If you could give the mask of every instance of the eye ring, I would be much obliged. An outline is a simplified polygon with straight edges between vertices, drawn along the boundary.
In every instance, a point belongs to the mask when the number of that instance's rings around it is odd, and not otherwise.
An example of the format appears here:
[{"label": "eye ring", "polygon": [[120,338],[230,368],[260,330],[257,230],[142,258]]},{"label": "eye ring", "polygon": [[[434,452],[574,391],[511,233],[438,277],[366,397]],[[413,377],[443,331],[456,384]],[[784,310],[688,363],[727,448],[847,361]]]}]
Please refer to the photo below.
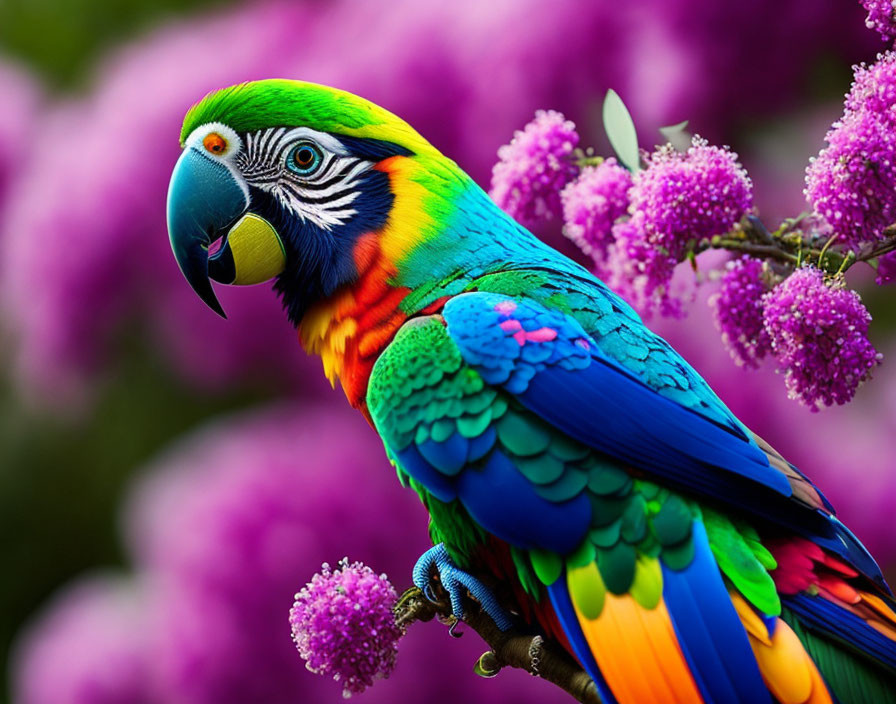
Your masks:
[{"label": "eye ring", "polygon": [[205,136],[202,141],[204,147],[208,152],[220,157],[226,152],[229,145],[226,139],[220,134],[218,132],[212,131]]},{"label": "eye ring", "polygon": [[308,176],[316,172],[320,167],[323,161],[323,154],[321,150],[315,143],[308,141],[302,141],[294,146],[287,155],[286,162],[287,168],[296,173],[302,176]]}]

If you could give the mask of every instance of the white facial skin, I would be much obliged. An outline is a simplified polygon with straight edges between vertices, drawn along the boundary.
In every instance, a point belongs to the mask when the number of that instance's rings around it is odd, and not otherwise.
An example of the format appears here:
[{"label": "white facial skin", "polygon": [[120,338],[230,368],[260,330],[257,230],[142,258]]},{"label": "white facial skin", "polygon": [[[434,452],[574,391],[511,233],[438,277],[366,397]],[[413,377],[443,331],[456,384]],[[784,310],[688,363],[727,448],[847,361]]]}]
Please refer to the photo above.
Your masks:
[{"label": "white facial skin", "polygon": [[358,185],[360,177],[371,168],[373,162],[352,156],[340,141],[332,135],[305,127],[291,128],[270,128],[247,134],[244,141],[231,127],[215,121],[196,128],[187,140],[186,145],[227,166],[238,182],[248,198],[249,184],[274,196],[286,210],[324,230],[330,230],[346,222],[358,212],[352,205],[359,194]]},{"label": "white facial skin", "polygon": [[238,167],[235,162],[243,149],[243,142],[239,135],[231,128],[219,122],[214,122],[199,126],[190,134],[185,143],[185,149],[193,149],[207,158],[220,163],[227,167],[243,192],[248,204],[249,198],[249,188]]}]

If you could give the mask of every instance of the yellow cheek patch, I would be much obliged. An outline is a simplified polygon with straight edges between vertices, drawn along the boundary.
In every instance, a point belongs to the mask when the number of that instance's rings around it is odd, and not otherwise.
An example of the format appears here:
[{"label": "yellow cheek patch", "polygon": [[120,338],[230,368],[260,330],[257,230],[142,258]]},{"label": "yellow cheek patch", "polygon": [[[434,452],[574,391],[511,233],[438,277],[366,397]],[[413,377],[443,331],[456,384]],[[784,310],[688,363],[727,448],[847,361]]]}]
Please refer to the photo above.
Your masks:
[{"label": "yellow cheek patch", "polygon": [[281,239],[272,225],[262,218],[253,214],[246,214],[229,232],[227,242],[232,253],[235,270],[235,277],[232,283],[238,285],[250,285],[265,282],[282,273],[286,265],[286,254]]}]

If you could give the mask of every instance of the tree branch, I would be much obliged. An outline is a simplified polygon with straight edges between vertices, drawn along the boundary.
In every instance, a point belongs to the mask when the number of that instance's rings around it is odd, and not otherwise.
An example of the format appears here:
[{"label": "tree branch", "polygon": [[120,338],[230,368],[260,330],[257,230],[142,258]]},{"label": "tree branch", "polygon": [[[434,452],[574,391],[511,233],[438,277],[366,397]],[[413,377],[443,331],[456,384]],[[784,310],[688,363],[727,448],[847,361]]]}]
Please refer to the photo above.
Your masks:
[{"label": "tree branch", "polygon": [[896,250],[896,223],[883,230],[886,239],[866,246],[856,251],[832,246],[833,238],[820,249],[795,228],[799,221],[795,220],[775,233],[770,233],[758,217],[748,216],[732,231],[695,244],[692,253],[698,254],[711,249],[721,249],[748,254],[760,259],[774,260],[793,267],[802,262],[810,262],[832,275],[839,274],[858,262],[868,262]]},{"label": "tree branch", "polygon": [[[561,688],[582,704],[601,704],[601,699],[591,678],[569,654],[554,641],[546,641],[542,637],[513,628],[505,632],[500,631],[490,617],[473,600],[466,600],[465,605],[466,614],[463,622],[479,634],[491,649],[481,656],[475,667],[476,674],[486,677],[493,677],[504,667],[520,668]],[[418,588],[413,587],[405,591],[395,608],[396,622],[401,626],[406,626],[415,621],[429,621],[435,618],[451,626],[452,635],[457,624],[447,596],[438,584],[433,583],[435,602],[426,598]]]}]

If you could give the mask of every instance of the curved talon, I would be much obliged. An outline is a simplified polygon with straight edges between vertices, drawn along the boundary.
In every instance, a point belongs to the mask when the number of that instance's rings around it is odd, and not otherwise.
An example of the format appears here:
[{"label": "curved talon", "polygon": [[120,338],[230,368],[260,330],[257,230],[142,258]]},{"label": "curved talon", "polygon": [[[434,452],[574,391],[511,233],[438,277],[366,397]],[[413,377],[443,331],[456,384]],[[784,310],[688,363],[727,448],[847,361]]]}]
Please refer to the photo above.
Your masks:
[{"label": "curved talon", "polygon": [[464,633],[456,631],[457,628],[461,622],[458,618],[450,627],[449,630],[449,636],[456,638],[461,638]]},{"label": "curved talon", "polygon": [[423,554],[418,560],[413,570],[413,582],[430,601],[435,601],[431,586],[431,570],[435,567],[442,584],[450,599],[452,612],[457,619],[462,620],[464,615],[462,600],[463,592],[467,591],[479,603],[481,607],[492,619],[501,631],[507,631],[512,625],[512,618],[499,603],[490,590],[473,576],[459,569],[452,563],[445,547],[440,543]]}]

